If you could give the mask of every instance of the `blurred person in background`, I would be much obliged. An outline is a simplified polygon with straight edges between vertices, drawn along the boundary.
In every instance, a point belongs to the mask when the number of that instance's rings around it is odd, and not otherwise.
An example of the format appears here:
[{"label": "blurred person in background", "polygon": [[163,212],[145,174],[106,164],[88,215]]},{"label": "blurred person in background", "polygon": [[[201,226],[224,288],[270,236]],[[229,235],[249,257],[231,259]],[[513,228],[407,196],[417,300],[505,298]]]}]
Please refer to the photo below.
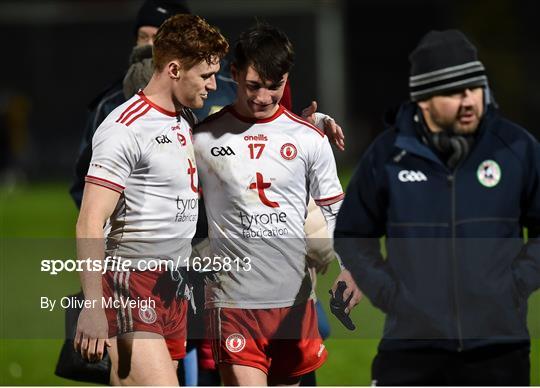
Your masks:
[{"label": "blurred person in background", "polygon": [[[540,285],[540,145],[528,131],[503,117],[493,104],[484,67],[473,44],[458,30],[427,32],[410,55],[410,101],[402,105],[390,128],[378,137],[362,157],[349,186],[339,214],[335,231],[335,248],[362,291],[372,303],[386,314],[384,333],[372,366],[373,383],[377,385],[509,385],[527,386],[530,378],[530,340],[527,325],[527,299]],[[386,235],[386,260],[381,256],[379,239]],[[524,240],[524,228],[528,229],[528,240]]]}]

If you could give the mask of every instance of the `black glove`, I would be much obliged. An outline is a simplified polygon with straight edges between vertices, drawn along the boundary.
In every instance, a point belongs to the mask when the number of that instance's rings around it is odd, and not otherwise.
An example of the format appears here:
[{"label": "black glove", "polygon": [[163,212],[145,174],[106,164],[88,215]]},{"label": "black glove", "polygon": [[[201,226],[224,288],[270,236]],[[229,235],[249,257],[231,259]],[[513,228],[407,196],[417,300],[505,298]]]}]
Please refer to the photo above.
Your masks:
[{"label": "black glove", "polygon": [[352,331],[356,328],[349,315],[345,313],[345,309],[349,303],[352,298],[353,294],[351,293],[345,302],[343,298],[343,294],[347,287],[346,283],[343,281],[339,281],[334,295],[330,289],[329,291],[331,296],[330,301],[330,309],[332,313],[337,317],[346,328]]}]

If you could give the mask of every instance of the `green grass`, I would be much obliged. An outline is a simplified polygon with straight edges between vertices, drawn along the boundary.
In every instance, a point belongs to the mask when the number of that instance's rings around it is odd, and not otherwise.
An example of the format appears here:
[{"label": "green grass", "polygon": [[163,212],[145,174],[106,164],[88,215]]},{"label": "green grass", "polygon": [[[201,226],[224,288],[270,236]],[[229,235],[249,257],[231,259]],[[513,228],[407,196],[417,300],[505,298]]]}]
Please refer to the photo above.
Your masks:
[{"label": "green grass", "polygon": [[[53,373],[62,343],[64,323],[62,310],[47,312],[39,309],[39,297],[45,295],[55,299],[80,289],[77,276],[71,272],[52,276],[40,272],[39,261],[44,258],[73,258],[75,251],[73,237],[77,212],[67,192],[67,185],[58,184],[21,187],[9,192],[0,190],[0,274],[1,278],[0,289],[0,385],[73,385],[78,383],[55,377]],[[357,331],[352,333],[343,328],[338,321],[330,317],[332,333],[326,344],[329,351],[328,362],[317,372],[319,385],[367,385],[371,384],[370,367],[382,329],[384,316],[367,301],[363,301],[353,313],[353,319],[357,325]],[[533,384],[540,385],[540,313],[540,292],[530,298],[529,327],[534,338],[531,359]],[[328,305],[328,291],[338,272],[337,265],[333,265],[329,273],[318,278],[318,294],[324,307]]]},{"label": "green grass", "polygon": [[60,310],[50,313],[39,309],[40,296],[61,297],[79,289],[79,281],[74,273],[65,273],[55,277],[41,273],[39,261],[44,258],[74,258],[74,227],[77,215],[76,208],[69,196],[67,185],[50,184],[28,187],[21,187],[8,191],[0,189],[0,274],[1,278],[0,337],[0,385],[73,385],[74,382],[56,377],[53,372],[63,340],[64,320],[63,312]]},{"label": "green grass", "polygon": [[52,184],[19,187],[9,191],[0,188],[0,231],[2,237],[54,237],[69,238],[75,236],[75,225],[77,214],[77,209],[69,194],[67,185]]}]

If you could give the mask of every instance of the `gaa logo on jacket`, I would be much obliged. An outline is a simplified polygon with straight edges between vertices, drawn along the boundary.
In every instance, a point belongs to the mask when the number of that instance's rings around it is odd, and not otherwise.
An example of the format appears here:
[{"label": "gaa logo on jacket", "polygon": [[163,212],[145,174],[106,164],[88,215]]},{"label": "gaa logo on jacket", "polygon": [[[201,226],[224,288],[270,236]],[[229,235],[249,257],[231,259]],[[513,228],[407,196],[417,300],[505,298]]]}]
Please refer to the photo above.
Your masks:
[{"label": "gaa logo on jacket", "polygon": [[428,180],[426,176],[423,172],[419,171],[407,170],[400,170],[398,174],[398,179],[402,182],[419,182],[426,181]]}]

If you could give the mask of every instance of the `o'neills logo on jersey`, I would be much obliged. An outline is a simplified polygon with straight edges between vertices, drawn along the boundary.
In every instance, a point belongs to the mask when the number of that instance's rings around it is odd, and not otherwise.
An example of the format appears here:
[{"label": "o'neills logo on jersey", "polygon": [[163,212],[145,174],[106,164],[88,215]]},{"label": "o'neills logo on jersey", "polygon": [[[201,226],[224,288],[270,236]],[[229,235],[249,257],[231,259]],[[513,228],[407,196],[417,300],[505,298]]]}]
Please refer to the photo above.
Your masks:
[{"label": "o'neills logo on jersey", "polygon": [[287,222],[287,215],[285,212],[248,214],[241,211],[239,214],[243,237],[248,238],[272,237],[285,236],[289,234],[289,232],[285,225]]},{"label": "o'neills logo on jersey", "polygon": [[183,199],[177,196],[176,203],[176,207],[178,211],[175,216],[175,222],[196,222],[198,213],[198,198],[193,198]]},{"label": "o'neills logo on jersey", "polygon": [[244,140],[247,141],[268,141],[268,137],[266,135],[262,134],[257,134],[259,135],[248,135],[244,136]]}]

